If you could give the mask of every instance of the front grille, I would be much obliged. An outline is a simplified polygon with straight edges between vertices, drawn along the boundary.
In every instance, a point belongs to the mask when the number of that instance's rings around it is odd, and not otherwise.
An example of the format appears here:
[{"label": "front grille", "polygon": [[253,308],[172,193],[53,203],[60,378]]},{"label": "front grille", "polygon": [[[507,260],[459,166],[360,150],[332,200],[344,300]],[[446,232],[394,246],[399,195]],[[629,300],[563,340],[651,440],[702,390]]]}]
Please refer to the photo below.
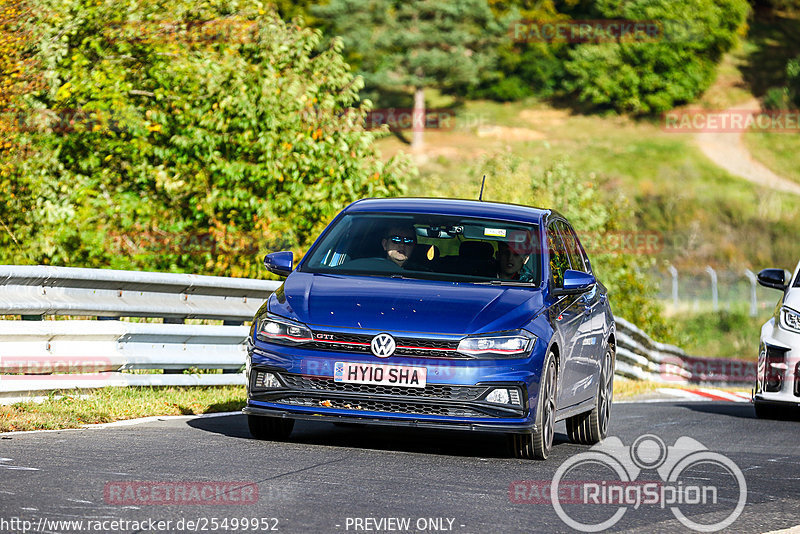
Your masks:
[{"label": "front grille", "polygon": [[[492,387],[484,385],[459,385],[429,384],[422,388],[383,385],[339,383],[328,377],[306,376],[275,370],[264,370],[256,368],[251,375],[250,397],[255,400],[296,406],[417,415],[432,415],[452,417],[479,417],[498,418],[523,417],[526,411],[524,406],[508,406],[504,407],[489,405],[482,400]],[[274,374],[283,387],[277,388],[256,388],[260,376],[267,372]]]},{"label": "front grille", "polygon": [[358,393],[373,395],[390,395],[412,397],[421,397],[450,400],[477,400],[486,390],[486,386],[468,386],[428,385],[424,388],[415,388],[396,386],[361,384],[338,383],[329,378],[306,377],[299,375],[281,374],[280,377],[287,387],[293,389],[318,392],[335,392]]},{"label": "front grille", "polygon": [[287,397],[276,402],[296,406],[317,407],[322,406],[327,408],[381,412],[415,415],[434,415],[439,416],[497,418],[496,416],[468,408],[419,403],[402,402],[390,400],[369,400],[363,399],[353,400],[331,399],[327,400],[299,397]]},{"label": "front grille", "polygon": [[[395,356],[411,356],[433,358],[467,359],[470,357],[460,354],[456,350],[460,341],[456,340],[444,340],[421,338],[395,337],[396,347]],[[340,351],[369,353],[371,340],[375,336],[362,334],[327,332],[314,332],[315,341],[303,345],[303,347],[326,351]]]}]

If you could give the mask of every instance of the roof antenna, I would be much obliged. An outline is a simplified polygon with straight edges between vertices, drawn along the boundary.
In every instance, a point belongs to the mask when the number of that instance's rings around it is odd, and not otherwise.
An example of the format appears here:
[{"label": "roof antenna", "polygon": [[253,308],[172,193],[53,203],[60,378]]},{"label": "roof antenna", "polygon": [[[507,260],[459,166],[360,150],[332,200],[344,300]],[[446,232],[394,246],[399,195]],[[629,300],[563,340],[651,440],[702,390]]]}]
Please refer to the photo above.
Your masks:
[{"label": "roof antenna", "polygon": [[482,195],[484,190],[484,186],[486,177],[485,173],[483,176],[480,193],[479,196],[479,201],[482,201]]}]

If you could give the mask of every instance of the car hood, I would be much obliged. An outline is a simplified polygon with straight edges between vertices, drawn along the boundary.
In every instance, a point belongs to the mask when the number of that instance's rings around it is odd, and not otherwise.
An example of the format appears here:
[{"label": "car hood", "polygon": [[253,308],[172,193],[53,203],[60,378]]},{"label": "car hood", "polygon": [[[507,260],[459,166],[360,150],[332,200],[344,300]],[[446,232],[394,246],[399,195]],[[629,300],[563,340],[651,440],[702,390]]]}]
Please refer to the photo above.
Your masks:
[{"label": "car hood", "polygon": [[381,331],[407,332],[455,335],[511,330],[523,327],[543,307],[541,291],[536,288],[501,286],[487,286],[464,283],[355,276],[327,275],[295,272],[288,277],[283,285],[268,301],[269,310],[273,313],[311,325]]}]

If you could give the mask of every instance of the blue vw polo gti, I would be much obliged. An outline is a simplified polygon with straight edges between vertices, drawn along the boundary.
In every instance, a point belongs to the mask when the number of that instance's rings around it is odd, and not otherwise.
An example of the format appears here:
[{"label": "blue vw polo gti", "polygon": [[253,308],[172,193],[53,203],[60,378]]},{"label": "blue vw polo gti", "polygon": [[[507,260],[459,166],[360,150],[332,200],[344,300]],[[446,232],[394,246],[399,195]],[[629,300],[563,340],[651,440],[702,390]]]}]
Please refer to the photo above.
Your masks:
[{"label": "blue vw polo gti", "polygon": [[332,221],[292,272],[292,252],[275,252],[264,258],[267,269],[287,279],[257,312],[250,337],[247,362],[248,398],[245,410],[252,436],[262,439],[287,439],[296,419],[499,432],[508,434],[516,457],[546,459],[552,447],[555,421],[565,420],[570,439],[578,443],[593,444],[606,437],[612,400],[615,350],[615,326],[605,287],[595,279],[588,257],[569,221],[555,211],[491,202],[438,199],[366,199],[351,204]]}]

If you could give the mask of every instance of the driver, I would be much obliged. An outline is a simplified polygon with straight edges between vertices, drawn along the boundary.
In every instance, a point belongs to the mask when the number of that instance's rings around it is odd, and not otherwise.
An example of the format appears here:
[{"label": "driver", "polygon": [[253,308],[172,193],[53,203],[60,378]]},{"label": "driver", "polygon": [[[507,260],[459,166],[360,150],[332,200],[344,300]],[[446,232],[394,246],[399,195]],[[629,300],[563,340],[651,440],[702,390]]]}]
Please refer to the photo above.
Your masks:
[{"label": "driver", "polygon": [[502,280],[520,280],[520,272],[525,262],[525,255],[519,254],[509,246],[508,242],[500,241],[498,244],[498,273],[497,277]]},{"label": "driver", "polygon": [[416,234],[414,230],[410,228],[398,226],[392,226],[386,233],[381,242],[383,248],[386,252],[387,258],[400,267],[404,266],[411,255],[416,244]]}]

